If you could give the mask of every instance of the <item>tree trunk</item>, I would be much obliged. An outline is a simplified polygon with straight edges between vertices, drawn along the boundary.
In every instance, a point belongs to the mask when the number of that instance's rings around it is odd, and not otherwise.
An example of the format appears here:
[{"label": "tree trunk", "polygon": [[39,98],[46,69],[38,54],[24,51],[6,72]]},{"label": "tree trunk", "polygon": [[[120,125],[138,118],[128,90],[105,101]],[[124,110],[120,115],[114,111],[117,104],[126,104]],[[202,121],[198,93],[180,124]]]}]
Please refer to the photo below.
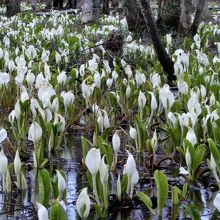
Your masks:
[{"label": "tree trunk", "polygon": [[88,23],[89,22],[93,21],[93,4],[92,0],[83,0],[80,4],[82,5],[80,6],[82,10],[81,23],[84,24]]},{"label": "tree trunk", "polygon": [[178,29],[180,17],[181,12],[180,3],[181,0],[166,0],[163,5],[160,11],[159,16],[157,21],[157,25],[162,31],[166,31],[171,29],[175,29],[177,31]]},{"label": "tree trunk", "polygon": [[195,15],[191,29],[191,35],[194,36],[197,32],[198,28],[202,18],[203,13],[206,0],[199,0],[199,1],[196,6],[196,11]]},{"label": "tree trunk", "polygon": [[6,11],[6,16],[10,17],[15,15],[19,13],[20,11],[20,0],[7,0],[5,1],[7,10]]},{"label": "tree trunk", "polygon": [[0,0],[0,6],[1,6],[6,2],[4,0]]},{"label": "tree trunk", "polygon": [[63,0],[54,0],[53,2],[53,6],[56,8],[62,9],[63,7]]},{"label": "tree trunk", "polygon": [[203,12],[202,17],[202,21],[208,22],[212,20],[213,20],[212,16],[209,10],[208,3],[209,0],[205,0],[204,2],[199,0],[194,0],[194,4],[195,10],[199,5],[204,4]]},{"label": "tree trunk", "polygon": [[77,1],[75,0],[68,0],[68,7],[71,8],[76,9],[77,3]]},{"label": "tree trunk", "polygon": [[136,0],[126,0],[124,5],[126,17],[127,22],[129,31],[135,33],[143,34],[144,36],[144,33],[147,33],[147,31],[145,23],[144,18],[138,5]]},{"label": "tree trunk", "polygon": [[192,1],[190,0],[181,0],[181,12],[179,24],[178,35],[179,33],[179,38],[181,38],[187,35],[189,32],[191,25],[192,5]]},{"label": "tree trunk", "polygon": [[111,0],[111,6],[114,8],[119,7],[119,1],[117,0]]},{"label": "tree trunk", "polygon": [[45,9],[48,10],[50,10],[52,7],[52,1],[50,0],[46,0],[46,5]]},{"label": "tree trunk", "polygon": [[94,20],[98,20],[99,16],[100,18],[101,10],[101,0],[93,0],[93,14]]},{"label": "tree trunk", "polygon": [[103,1],[103,5],[102,12],[105,14],[109,14],[109,0],[103,0],[102,3]]},{"label": "tree trunk", "polygon": [[31,0],[32,11],[36,12],[34,11],[36,11],[37,1],[38,0]]},{"label": "tree trunk", "polygon": [[[207,21],[213,20],[212,16],[209,10],[208,4],[208,0],[205,0],[204,5],[203,11],[202,20]],[[201,5],[202,0],[200,3]]]},{"label": "tree trunk", "polygon": [[172,80],[176,80],[176,76],[174,74],[174,63],[167,53],[161,41],[161,39],[157,30],[153,15],[151,10],[150,3],[149,4],[148,0],[138,0],[140,6],[145,22],[147,28],[149,33],[154,47],[157,54],[159,60],[163,68],[167,75],[168,81],[168,83],[172,84]]},{"label": "tree trunk", "polygon": [[159,20],[160,16],[162,7],[163,0],[157,0],[158,10],[158,15],[157,17]]}]

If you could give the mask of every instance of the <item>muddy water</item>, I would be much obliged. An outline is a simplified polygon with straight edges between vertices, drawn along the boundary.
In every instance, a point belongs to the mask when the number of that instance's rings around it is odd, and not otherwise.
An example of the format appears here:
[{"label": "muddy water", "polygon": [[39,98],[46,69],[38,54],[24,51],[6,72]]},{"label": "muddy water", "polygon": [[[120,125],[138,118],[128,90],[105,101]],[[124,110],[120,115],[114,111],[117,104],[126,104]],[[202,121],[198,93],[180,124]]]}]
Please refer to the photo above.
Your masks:
[{"label": "muddy water", "polygon": [[[209,184],[206,184],[199,183],[197,187],[189,187],[189,195],[187,200],[183,202],[178,206],[173,206],[169,198],[163,211],[163,216],[159,218],[156,216],[151,216],[148,210],[140,203],[135,203],[133,209],[118,209],[110,210],[109,217],[106,219],[115,219],[119,220],[134,219],[139,220],[146,219],[150,219],[154,220],[158,219],[190,219],[182,204],[188,205],[192,203],[196,204],[202,220],[211,219],[220,219],[220,215],[214,208],[212,204],[213,198],[213,192],[208,188]],[[89,186],[85,176],[81,171],[81,152],[80,135],[75,136],[65,136],[62,146],[64,150],[59,159],[54,160],[54,167],[65,170],[67,182],[67,192],[66,207],[68,215],[68,219],[72,220],[77,218],[76,206],[76,202],[78,191],[84,187]],[[24,219],[26,220],[37,219],[37,213],[32,202],[37,201],[35,189],[35,174],[33,170],[26,173],[28,186],[26,191],[22,193],[17,192],[13,192],[10,194],[4,194],[0,193],[0,220],[11,220]],[[183,178],[176,176],[178,172],[177,169],[166,169],[170,176],[169,183],[171,185],[175,185],[179,186],[179,182],[184,181]],[[153,189],[151,183],[152,181],[147,180],[140,183],[137,187],[137,189],[146,190]],[[90,219],[98,219],[93,209],[89,218]],[[209,180],[207,177],[207,183]],[[206,183],[206,181],[202,182]],[[112,185],[114,185],[113,181]]]}]

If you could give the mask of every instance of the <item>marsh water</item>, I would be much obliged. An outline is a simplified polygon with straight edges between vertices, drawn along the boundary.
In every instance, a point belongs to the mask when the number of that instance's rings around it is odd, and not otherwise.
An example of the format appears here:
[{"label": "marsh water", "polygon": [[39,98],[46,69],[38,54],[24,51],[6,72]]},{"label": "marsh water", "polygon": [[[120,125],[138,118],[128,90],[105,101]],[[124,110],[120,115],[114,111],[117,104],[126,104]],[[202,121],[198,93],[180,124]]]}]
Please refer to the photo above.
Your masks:
[{"label": "marsh water", "polygon": [[[139,202],[134,199],[133,207],[114,207],[110,209],[107,219],[115,219],[119,220],[124,219],[135,219],[139,220],[144,219],[191,219],[184,206],[192,203],[196,204],[198,210],[200,214],[201,219],[220,219],[220,216],[213,206],[212,204],[214,196],[213,190],[211,186],[213,181],[208,174],[204,174],[197,186],[189,186],[188,195],[187,199],[182,202],[177,206],[173,206],[171,200],[171,191],[169,194],[170,197],[167,201],[166,205],[163,210],[163,217],[152,216],[148,210]],[[77,219],[76,202],[79,190],[86,186],[89,186],[84,172],[82,172],[81,161],[81,151],[80,134],[75,135],[66,135],[62,144],[63,152],[52,162],[55,169],[59,168],[64,170],[66,174],[67,188],[67,195],[65,203],[68,216],[68,219]],[[28,187],[26,191],[22,192],[15,191],[9,194],[3,194],[1,191],[0,198],[0,219],[2,220],[6,219],[10,220],[25,219],[37,219],[37,210],[35,209],[34,202],[37,201],[37,193],[35,190],[35,176],[36,174],[34,170],[26,171],[26,176]],[[184,183],[184,178],[178,175],[178,168],[166,163],[166,166],[161,166],[161,169],[167,173],[169,177],[169,186],[178,186]],[[137,185],[136,190],[146,191],[151,195],[156,192],[152,182],[152,178],[144,176]],[[110,183],[112,187],[112,193],[114,193],[114,187],[116,183],[114,175],[110,175],[111,177]],[[88,219],[99,219],[95,214],[95,210],[92,210]],[[154,205],[156,199],[153,196],[152,201]]]}]

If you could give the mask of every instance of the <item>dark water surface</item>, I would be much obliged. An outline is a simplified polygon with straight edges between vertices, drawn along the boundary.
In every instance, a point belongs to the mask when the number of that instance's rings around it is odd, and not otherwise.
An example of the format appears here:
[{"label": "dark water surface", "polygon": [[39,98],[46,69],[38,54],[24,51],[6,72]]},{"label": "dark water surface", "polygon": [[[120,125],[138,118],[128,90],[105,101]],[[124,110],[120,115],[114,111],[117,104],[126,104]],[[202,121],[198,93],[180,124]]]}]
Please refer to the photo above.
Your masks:
[{"label": "dark water surface", "polygon": [[[114,219],[118,220],[135,219],[135,220],[150,219],[154,220],[159,219],[191,219],[182,204],[188,205],[192,203],[196,204],[202,220],[215,219],[220,219],[220,215],[219,214],[212,205],[214,194],[207,186],[208,184],[199,183],[198,186],[189,188],[189,199],[183,202],[181,202],[179,206],[173,206],[169,198],[163,211],[163,216],[160,218],[156,216],[151,216],[150,212],[140,203],[134,205],[134,209],[111,209],[109,215],[106,219]],[[54,160],[54,168],[62,169],[66,172],[67,188],[66,208],[68,215],[68,220],[77,219],[76,205],[77,196],[80,189],[89,185],[84,174],[81,171],[81,150],[80,135],[75,136],[71,135],[65,137],[63,143],[63,153],[58,157],[60,158]],[[11,220],[24,219],[26,220],[37,219],[37,211],[34,207],[33,202],[37,201],[35,189],[35,172],[33,169],[32,171],[28,171],[26,175],[28,186],[27,190],[22,193],[17,192],[13,192],[7,195],[0,192],[0,220]],[[179,186],[179,182],[183,180],[178,176],[174,176],[178,175],[178,168],[173,168],[166,171],[170,176],[169,184]],[[139,189],[144,191],[153,189],[152,181],[146,180],[141,180],[141,184],[137,184],[137,190]],[[99,219],[92,208],[89,219]],[[111,185],[115,186],[116,177],[111,174]],[[210,181],[208,177],[206,182]],[[114,188],[111,192],[114,193]],[[174,175],[169,174],[173,173]]]}]

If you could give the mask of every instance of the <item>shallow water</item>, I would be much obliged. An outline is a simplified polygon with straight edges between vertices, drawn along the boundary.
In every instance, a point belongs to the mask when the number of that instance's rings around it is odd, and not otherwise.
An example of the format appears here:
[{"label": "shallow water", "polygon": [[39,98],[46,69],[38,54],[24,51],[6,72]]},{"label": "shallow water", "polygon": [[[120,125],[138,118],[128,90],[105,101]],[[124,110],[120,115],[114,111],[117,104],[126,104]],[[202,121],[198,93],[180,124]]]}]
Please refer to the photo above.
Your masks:
[{"label": "shallow water", "polygon": [[[215,209],[212,204],[213,198],[213,192],[207,188],[207,184],[200,183],[196,188],[190,187],[189,192],[189,198],[178,206],[173,206],[170,199],[168,199],[166,205],[163,210],[163,216],[160,218],[156,216],[151,216],[150,212],[140,203],[136,204],[136,201],[133,209],[115,209],[110,211],[109,216],[105,219],[115,219],[119,220],[132,219],[140,220],[145,219],[149,219],[153,220],[160,219],[191,219],[182,205],[183,204],[188,205],[193,202],[197,205],[202,220],[211,219],[220,219],[220,214]],[[77,219],[77,213],[75,204],[79,190],[88,185],[85,175],[81,171],[81,151],[80,136],[69,135],[64,138],[63,145],[63,152],[59,159],[54,160],[54,168],[58,168],[65,170],[67,183],[67,191],[66,206],[68,215],[68,219]],[[35,210],[32,202],[37,201],[35,189],[35,175],[33,170],[28,172],[26,176],[28,184],[27,190],[22,193],[14,192],[10,194],[0,194],[0,219],[14,220],[17,219],[37,219],[37,211]],[[170,176],[169,185],[179,185],[183,178],[178,177],[178,168],[170,168],[167,172]],[[137,185],[137,189],[146,190],[153,189],[150,179],[141,181],[141,184]],[[90,219],[98,219],[93,209],[89,218]],[[210,181],[208,178],[206,182]]]}]

